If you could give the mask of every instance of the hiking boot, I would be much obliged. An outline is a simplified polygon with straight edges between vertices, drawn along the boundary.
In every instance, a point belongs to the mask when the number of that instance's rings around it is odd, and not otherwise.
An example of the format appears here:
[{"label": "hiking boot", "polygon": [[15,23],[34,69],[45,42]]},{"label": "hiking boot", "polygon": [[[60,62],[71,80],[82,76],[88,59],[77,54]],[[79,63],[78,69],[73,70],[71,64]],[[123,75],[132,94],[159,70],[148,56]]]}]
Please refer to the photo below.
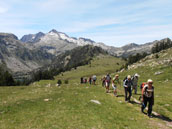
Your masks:
[{"label": "hiking boot", "polygon": [[149,114],[148,115],[149,118],[153,118],[153,116]]},{"label": "hiking boot", "polygon": [[141,112],[144,113],[144,109],[142,108],[141,107]]}]

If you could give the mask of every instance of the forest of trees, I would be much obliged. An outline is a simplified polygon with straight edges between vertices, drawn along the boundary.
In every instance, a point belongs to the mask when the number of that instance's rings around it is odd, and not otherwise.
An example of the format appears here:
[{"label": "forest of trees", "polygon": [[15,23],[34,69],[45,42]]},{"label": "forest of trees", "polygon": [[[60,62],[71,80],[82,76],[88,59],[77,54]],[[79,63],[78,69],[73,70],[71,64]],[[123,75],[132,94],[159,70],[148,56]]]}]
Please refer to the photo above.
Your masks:
[{"label": "forest of trees", "polygon": [[157,53],[161,51],[172,47],[172,43],[170,39],[168,37],[165,42],[165,40],[163,40],[155,44],[152,48],[152,53]]},{"label": "forest of trees", "polygon": [[127,65],[129,65],[135,63],[140,60],[147,56],[148,54],[145,52],[141,54],[139,53],[138,53],[135,55],[130,55],[127,60]]},{"label": "forest of trees", "polygon": [[12,86],[16,85],[16,83],[12,76],[8,71],[4,70],[2,69],[4,68],[0,68],[0,86]]}]

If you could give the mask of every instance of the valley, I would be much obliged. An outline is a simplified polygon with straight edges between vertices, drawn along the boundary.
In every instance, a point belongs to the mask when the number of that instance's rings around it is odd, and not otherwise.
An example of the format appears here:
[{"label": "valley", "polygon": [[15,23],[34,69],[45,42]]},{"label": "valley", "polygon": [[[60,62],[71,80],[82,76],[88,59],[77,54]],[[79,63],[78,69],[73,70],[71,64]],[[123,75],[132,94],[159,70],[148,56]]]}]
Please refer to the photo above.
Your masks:
[{"label": "valley", "polygon": [[[118,72],[121,83],[121,86],[118,86],[118,91],[119,97],[117,98],[112,95],[112,88],[110,94],[105,93],[105,89],[101,85],[101,78],[108,73],[111,73],[111,77],[115,76],[116,72],[126,62],[121,59],[106,55],[99,55],[94,57],[90,64],[84,66],[80,66],[57,76],[55,76],[55,80],[43,80],[33,83],[29,86],[11,87],[0,87],[1,95],[0,112],[1,116],[0,121],[0,128],[82,128],[89,128],[102,129],[107,128],[111,129],[116,128],[127,128],[138,129],[136,128],[150,129],[154,128],[159,129],[163,128],[167,129],[172,127],[171,123],[172,119],[171,100],[171,87],[172,79],[170,75],[172,71],[171,67],[171,63],[167,64],[166,61],[164,64],[150,65],[151,63],[155,64],[159,62],[164,62],[164,60],[171,58],[171,48],[158,53],[159,57],[158,59],[155,55],[151,55],[128,67],[128,70],[123,70]],[[155,103],[153,110],[167,118],[163,120],[157,117],[150,118],[140,112],[140,105],[133,103],[125,103],[124,98],[124,93],[122,83],[123,78],[128,74],[132,75],[138,73],[140,76],[138,85],[150,78],[154,80],[155,94]],[[80,84],[80,77],[89,77],[94,74],[97,75],[97,80],[96,85]],[[138,99],[141,92],[138,86],[138,95],[133,95],[134,98]],[[56,86],[58,80],[62,81],[62,86]],[[96,100],[100,102],[100,104],[93,103],[91,100]],[[64,84],[65,80],[68,80],[68,84]],[[154,73],[160,72],[160,74],[156,74]]]}]

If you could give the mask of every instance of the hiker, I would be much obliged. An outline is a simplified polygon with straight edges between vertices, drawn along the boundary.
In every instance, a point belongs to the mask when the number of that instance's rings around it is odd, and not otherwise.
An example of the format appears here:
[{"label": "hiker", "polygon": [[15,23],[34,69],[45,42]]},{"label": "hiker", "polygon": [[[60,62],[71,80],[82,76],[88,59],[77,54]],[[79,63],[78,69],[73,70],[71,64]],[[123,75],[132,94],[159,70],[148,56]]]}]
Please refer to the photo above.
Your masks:
[{"label": "hiker", "polygon": [[103,76],[101,80],[102,80],[102,87],[105,87],[105,84],[106,76]]},{"label": "hiker", "polygon": [[84,81],[84,83],[87,83],[87,78],[85,78]]},{"label": "hiker", "polygon": [[137,73],[132,77],[132,81],[133,85],[132,91],[135,90],[135,94],[137,94],[137,86],[139,75]]},{"label": "hiker", "polygon": [[106,76],[105,80],[106,92],[107,93],[109,93],[109,89],[111,80],[111,78],[109,74],[109,72]]},{"label": "hiker", "polygon": [[115,75],[115,76],[112,80],[112,87],[114,90],[114,94],[117,98],[118,97],[117,92],[117,85],[119,85],[120,84],[119,79],[119,75]]},{"label": "hiker", "polygon": [[[133,85],[131,78],[131,77],[132,76],[128,75],[126,80],[124,82],[125,98],[125,102],[126,101],[130,102],[130,99],[132,95],[131,88]],[[129,96],[126,95],[129,93]]]},{"label": "hiker", "polygon": [[92,79],[93,78],[89,77],[89,82],[90,86],[92,83]]},{"label": "hiker", "polygon": [[148,115],[150,117],[152,117],[151,112],[152,114],[152,108],[154,104],[154,88],[152,84],[153,84],[153,81],[150,79],[148,79],[147,83],[143,88],[142,103],[143,101],[141,108],[141,110],[144,114],[144,109],[146,108],[147,104],[148,103],[149,103],[148,108],[147,116]]},{"label": "hiker", "polygon": [[80,83],[83,84],[84,81],[82,76],[80,79]]},{"label": "hiker", "polygon": [[94,75],[93,74],[92,79],[94,86],[97,79],[96,75]]}]

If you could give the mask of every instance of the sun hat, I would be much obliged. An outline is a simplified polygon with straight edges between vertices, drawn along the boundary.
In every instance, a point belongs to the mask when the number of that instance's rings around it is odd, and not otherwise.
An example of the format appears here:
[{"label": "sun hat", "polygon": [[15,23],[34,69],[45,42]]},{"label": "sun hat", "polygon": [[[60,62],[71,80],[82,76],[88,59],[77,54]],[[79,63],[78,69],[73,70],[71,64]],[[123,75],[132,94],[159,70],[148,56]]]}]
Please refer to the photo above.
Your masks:
[{"label": "sun hat", "polygon": [[137,73],[133,76],[138,77],[139,77],[139,75]]},{"label": "sun hat", "polygon": [[153,83],[153,80],[149,79],[148,78],[147,83]]},{"label": "sun hat", "polygon": [[131,79],[131,75],[128,75],[127,78],[130,79]]}]

